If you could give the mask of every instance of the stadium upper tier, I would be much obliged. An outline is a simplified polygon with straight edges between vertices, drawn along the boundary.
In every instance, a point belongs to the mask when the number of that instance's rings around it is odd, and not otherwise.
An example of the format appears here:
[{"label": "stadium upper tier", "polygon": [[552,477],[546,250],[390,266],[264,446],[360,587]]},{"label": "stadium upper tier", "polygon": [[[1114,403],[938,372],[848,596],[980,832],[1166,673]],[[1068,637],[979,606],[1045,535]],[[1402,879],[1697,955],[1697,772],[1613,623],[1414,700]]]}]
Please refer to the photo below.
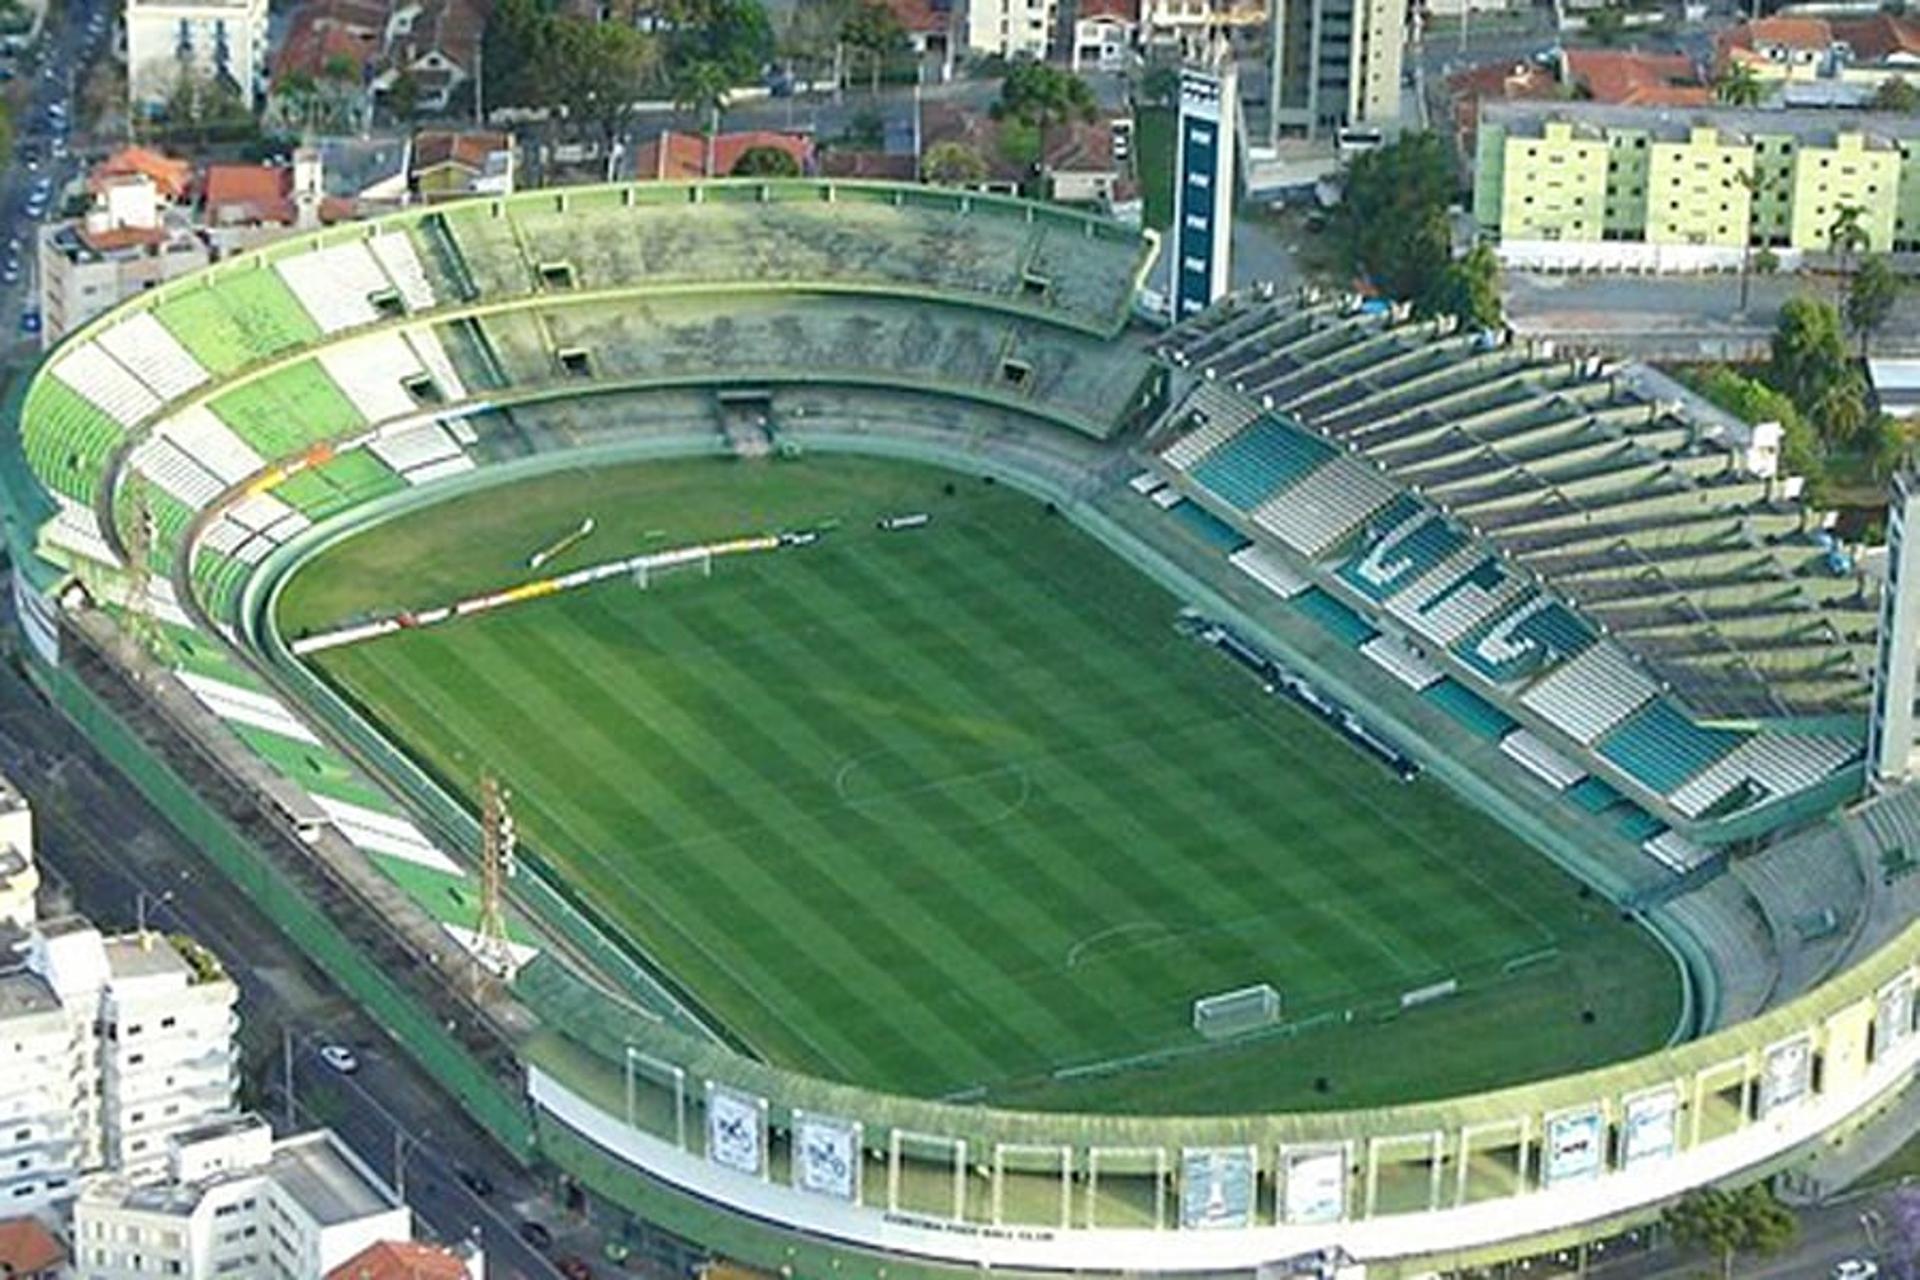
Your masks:
[{"label": "stadium upper tier", "polygon": [[1312,566],[1331,606],[1358,616],[1357,642],[1391,629],[1560,748],[1688,821],[1725,818],[1819,785],[1859,758],[1857,719],[1867,694],[1878,601],[1832,556],[1832,544],[1753,433],[1698,423],[1632,389],[1608,368],[1503,347],[1494,336],[1334,305],[1240,297],[1171,332],[1161,352],[1203,378],[1164,432],[1156,457],[1179,486],[1237,526]]},{"label": "stadium upper tier", "polygon": [[[282,243],[141,297],[74,336],[51,358],[26,394],[20,436],[25,460],[56,505],[42,542],[58,556],[116,562],[131,543],[147,545],[154,570],[167,573],[194,514],[242,482],[256,491],[209,532],[201,576],[218,571],[222,557],[254,555],[305,525],[313,506],[473,465],[442,425],[478,407],[617,386],[795,379],[913,385],[1027,409],[1102,436],[1138,407],[1154,371],[1139,352],[1112,343],[1151,251],[1150,240],[1104,220],[1024,202],[877,184],[779,181],[587,187],[445,206]],[[351,457],[321,476],[300,474],[329,460],[315,450]]]}]

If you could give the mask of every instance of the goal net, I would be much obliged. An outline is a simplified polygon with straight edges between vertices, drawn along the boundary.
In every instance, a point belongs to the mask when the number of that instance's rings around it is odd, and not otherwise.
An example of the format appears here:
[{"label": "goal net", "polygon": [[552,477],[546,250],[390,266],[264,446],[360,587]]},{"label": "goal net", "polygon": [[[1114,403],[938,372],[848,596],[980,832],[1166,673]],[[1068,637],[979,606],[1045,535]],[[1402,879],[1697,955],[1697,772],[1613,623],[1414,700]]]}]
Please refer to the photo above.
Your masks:
[{"label": "goal net", "polygon": [[712,577],[712,556],[710,551],[700,548],[683,555],[641,561],[632,566],[633,583],[642,590],[648,590],[657,585],[663,578],[682,572],[690,572],[704,578]]},{"label": "goal net", "polygon": [[1199,998],[1194,1001],[1192,1017],[1194,1030],[1208,1040],[1228,1038],[1272,1025],[1279,1020],[1281,1012],[1281,995],[1270,984],[1263,983]]}]

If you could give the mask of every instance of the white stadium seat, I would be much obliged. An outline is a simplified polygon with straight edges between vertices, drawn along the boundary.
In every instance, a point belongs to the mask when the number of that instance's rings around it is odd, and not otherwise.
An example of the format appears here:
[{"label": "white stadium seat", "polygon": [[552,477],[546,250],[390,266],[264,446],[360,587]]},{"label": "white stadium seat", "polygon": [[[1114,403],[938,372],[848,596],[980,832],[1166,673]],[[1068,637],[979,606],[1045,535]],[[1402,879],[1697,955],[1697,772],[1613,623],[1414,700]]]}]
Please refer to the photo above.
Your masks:
[{"label": "white stadium seat", "polygon": [[368,243],[372,253],[399,294],[409,312],[429,310],[437,303],[430,284],[407,233],[394,231],[375,235]]},{"label": "white stadium seat", "polygon": [[202,403],[184,409],[165,421],[158,430],[174,442],[177,447],[227,484],[232,485],[256,473],[265,466],[265,460]]},{"label": "white stadium seat", "polygon": [[380,316],[370,298],[390,287],[386,275],[364,242],[354,241],[311,252],[290,255],[275,262],[276,270],[317,325],[328,334],[375,322]]},{"label": "white stadium seat", "polygon": [[161,406],[160,398],[91,340],[69,349],[52,367],[53,375],[124,426],[131,426],[147,417]]},{"label": "white stadium seat", "polygon": [[1519,699],[1522,704],[1581,744],[1590,746],[1657,693],[1657,685],[1628,655],[1609,640],[1602,639],[1537,681]]},{"label": "white stadium seat", "polygon": [[134,468],[172,496],[196,511],[210,504],[227,488],[221,479],[181,450],[167,436],[156,434],[150,436],[132,450],[129,460]]},{"label": "white stadium seat", "polygon": [[397,333],[385,332],[330,347],[319,354],[318,362],[370,424],[419,412],[420,405],[403,385],[404,380],[425,373],[407,342]]},{"label": "white stadium seat", "polygon": [[210,375],[165,327],[148,312],[138,312],[125,320],[102,331],[96,339],[100,347],[142,381],[161,400],[170,401],[184,395],[205,383]]}]

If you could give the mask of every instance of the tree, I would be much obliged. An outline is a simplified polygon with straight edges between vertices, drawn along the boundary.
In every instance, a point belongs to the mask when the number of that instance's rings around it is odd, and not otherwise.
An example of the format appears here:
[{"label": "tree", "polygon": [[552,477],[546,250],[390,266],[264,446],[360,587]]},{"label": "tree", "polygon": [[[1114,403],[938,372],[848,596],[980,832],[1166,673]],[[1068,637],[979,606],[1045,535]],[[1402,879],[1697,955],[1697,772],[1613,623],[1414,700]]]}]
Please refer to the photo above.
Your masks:
[{"label": "tree", "polygon": [[1744,1249],[1768,1256],[1786,1246],[1797,1233],[1797,1225],[1790,1211],[1777,1200],[1765,1185],[1754,1185],[1734,1193],[1712,1188],[1695,1189],[1667,1209],[1662,1218],[1679,1244],[1706,1249],[1719,1259],[1722,1276],[1731,1280],[1735,1256]]},{"label": "tree", "polygon": [[1842,204],[1837,207],[1835,217],[1828,229],[1829,249],[1839,258],[1842,276],[1848,273],[1853,253],[1871,248],[1870,236],[1861,221],[1865,212],[1862,206],[1851,204]]},{"label": "tree", "polygon": [[420,88],[418,80],[409,69],[403,68],[388,88],[385,95],[388,108],[395,119],[403,122],[411,119],[417,110]]},{"label": "tree", "polygon": [[1894,76],[1883,80],[1870,101],[1870,107],[1875,110],[1902,113],[1912,113],[1920,109],[1920,91],[1902,77]]},{"label": "tree", "polygon": [[541,6],[540,0],[496,0],[483,33],[482,55],[486,81],[487,105],[536,107],[549,105],[548,85],[541,83],[540,70],[552,66],[547,47],[555,21]]},{"label": "tree", "polygon": [[1395,142],[1357,157],[1348,170],[1343,197],[1330,218],[1329,233],[1347,271],[1372,283],[1391,297],[1413,300],[1432,297],[1451,258],[1445,209],[1456,188],[1450,152],[1435,133],[1406,133]]},{"label": "tree", "polygon": [[1816,399],[1807,406],[1807,413],[1821,439],[1830,446],[1851,444],[1870,420],[1866,384],[1858,373],[1850,369],[1844,375],[1823,387]]},{"label": "tree", "polygon": [[[1741,187],[1747,192],[1750,211],[1756,210],[1762,196],[1773,188],[1776,178],[1761,174],[1757,169],[1738,173],[1722,184]],[[1750,233],[1742,245],[1738,315],[1744,316],[1748,308],[1751,273],[1756,262]],[[1765,269],[1770,271],[1777,267],[1778,259],[1768,250],[1763,250],[1773,265]],[[1748,218],[1750,222],[1754,216],[1751,211]]]},{"label": "tree", "polygon": [[1592,11],[1586,18],[1585,32],[1600,45],[1610,46],[1616,44],[1623,38],[1626,30],[1626,17],[1623,9],[1611,3]]},{"label": "tree", "polygon": [[892,9],[876,0],[866,0],[843,23],[840,30],[840,39],[847,47],[862,52],[868,60],[871,77],[870,91],[877,95],[882,71],[887,58],[904,51],[907,46],[905,31]]},{"label": "tree", "polygon": [[751,147],[743,152],[730,171],[730,177],[798,177],[801,173],[800,164],[790,152],[775,146],[762,145]]},{"label": "tree", "polygon": [[1851,374],[1839,313],[1830,302],[1806,296],[1794,297],[1782,306],[1771,346],[1771,380],[1798,405],[1808,409],[1821,399],[1829,387]]},{"label": "tree", "polygon": [[536,78],[549,102],[563,107],[570,122],[595,128],[609,153],[656,72],[659,52],[653,37],[628,25],[559,18],[551,22]]},{"label": "tree", "polygon": [[696,61],[681,68],[673,82],[675,108],[701,116],[701,129],[706,136],[706,151],[703,172],[709,176],[713,174],[715,140],[720,128],[721,114],[727,103],[731,87],[731,80],[724,66],[715,61]]},{"label": "tree", "polygon": [[1755,378],[1745,376],[1725,365],[1717,365],[1690,379],[1695,390],[1712,402],[1750,424],[1776,422],[1782,427],[1782,463],[1787,472],[1805,477],[1810,483],[1818,479],[1825,466],[1821,442],[1791,399],[1777,389]]},{"label": "tree", "polygon": [[676,83],[696,66],[717,67],[726,87],[757,81],[774,48],[772,26],[760,0],[665,0],[662,13],[669,27],[665,59],[671,79]]},{"label": "tree", "polygon": [[984,181],[988,173],[987,162],[977,151],[964,143],[949,141],[938,143],[927,149],[921,160],[921,179],[937,185],[966,186]]},{"label": "tree", "polygon": [[1883,412],[1876,414],[1866,434],[1864,452],[1869,473],[1875,481],[1884,481],[1905,462],[1911,443],[1902,422],[1890,415]]},{"label": "tree", "polygon": [[1890,318],[1903,286],[1902,278],[1893,270],[1884,254],[1864,258],[1849,281],[1845,304],[1846,325],[1859,337],[1861,359],[1866,359],[1871,338]]},{"label": "tree", "polygon": [[1172,104],[1177,96],[1180,88],[1180,76],[1177,68],[1163,64],[1150,69],[1141,81],[1140,97],[1146,105],[1164,106]]},{"label": "tree", "polygon": [[1447,265],[1428,296],[1417,301],[1417,310],[1426,315],[1449,314],[1458,317],[1462,325],[1491,329],[1503,323],[1502,305],[1498,285],[1498,262],[1490,247],[1480,243],[1462,258]]},{"label": "tree", "polygon": [[1003,81],[1000,96],[994,107],[995,117],[1012,119],[1041,128],[1066,123],[1077,118],[1091,122],[1097,114],[1097,102],[1090,86],[1078,76],[1043,63],[1024,61],[1014,66]]},{"label": "tree", "polygon": [[1730,61],[1714,82],[1714,92],[1717,99],[1726,105],[1738,107],[1756,107],[1765,96],[1764,87],[1751,66],[1741,61]]}]

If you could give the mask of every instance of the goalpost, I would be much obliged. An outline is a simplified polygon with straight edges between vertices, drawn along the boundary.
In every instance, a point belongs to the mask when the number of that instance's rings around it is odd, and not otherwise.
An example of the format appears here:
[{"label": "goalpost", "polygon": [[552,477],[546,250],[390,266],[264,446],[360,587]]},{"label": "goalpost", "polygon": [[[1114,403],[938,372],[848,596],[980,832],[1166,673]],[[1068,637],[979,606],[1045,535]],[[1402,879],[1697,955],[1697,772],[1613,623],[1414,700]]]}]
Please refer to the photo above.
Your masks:
[{"label": "goalpost", "polygon": [[704,547],[686,556],[658,562],[642,561],[634,565],[632,572],[633,583],[641,590],[649,590],[655,581],[678,571],[695,569],[703,579],[712,577],[712,552]]},{"label": "goalpost", "polygon": [[1280,994],[1271,984],[1262,983],[1199,998],[1193,1004],[1192,1021],[1194,1030],[1207,1040],[1224,1039],[1270,1026],[1279,1021],[1282,1007]]}]

